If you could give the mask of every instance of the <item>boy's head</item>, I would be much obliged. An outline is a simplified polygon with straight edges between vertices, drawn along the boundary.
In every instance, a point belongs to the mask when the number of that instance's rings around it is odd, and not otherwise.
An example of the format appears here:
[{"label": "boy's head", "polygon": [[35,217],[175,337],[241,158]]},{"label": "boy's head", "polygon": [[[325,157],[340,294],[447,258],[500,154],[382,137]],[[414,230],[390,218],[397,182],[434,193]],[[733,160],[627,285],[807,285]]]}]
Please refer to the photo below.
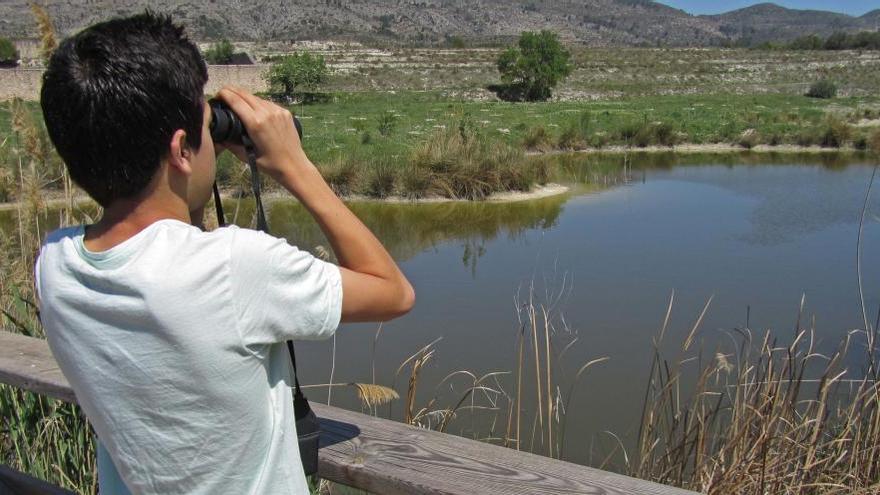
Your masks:
[{"label": "boy's head", "polygon": [[175,139],[182,142],[181,154],[197,154],[203,143],[206,111],[203,92],[207,77],[207,68],[197,47],[186,38],[181,27],[174,25],[169,17],[147,13],[97,24],[64,40],[52,55],[43,78],[41,105],[49,136],[68,168],[71,178],[102,206],[107,207],[117,200],[133,198],[146,189],[174,147]]}]

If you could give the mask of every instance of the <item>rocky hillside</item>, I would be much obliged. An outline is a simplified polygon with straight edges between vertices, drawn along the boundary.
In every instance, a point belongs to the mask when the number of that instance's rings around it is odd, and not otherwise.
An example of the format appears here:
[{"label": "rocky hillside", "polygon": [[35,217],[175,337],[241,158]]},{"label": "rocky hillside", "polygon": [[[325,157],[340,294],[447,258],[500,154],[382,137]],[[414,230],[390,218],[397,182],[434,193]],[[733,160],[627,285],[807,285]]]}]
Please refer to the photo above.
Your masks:
[{"label": "rocky hillside", "polygon": [[874,30],[880,18],[880,8],[861,17],[854,17],[843,14],[824,11],[808,10],[792,10],[770,3],[763,3],[719,15],[706,17],[717,24],[722,33],[729,38],[755,42],[786,40],[809,34],[816,34],[826,37],[836,31]]},{"label": "rocky hillside", "polygon": [[[836,29],[853,30],[874,28],[880,13],[876,11],[861,18],[815,11],[792,11],[768,3],[717,16],[694,16],[651,0],[299,0],[295,2],[288,0],[156,0],[149,2],[133,0],[47,0],[46,5],[60,32],[69,33],[101,19],[138,12],[147,7],[171,14],[187,24],[199,39],[276,40],[327,39],[433,44],[455,37],[481,42],[508,41],[524,30],[553,29],[569,41],[593,45],[650,45],[699,46],[731,41],[744,37],[749,39],[788,38],[808,33],[826,34]],[[18,38],[35,36],[35,28],[28,6],[31,0],[3,0],[0,4],[0,35]]]}]

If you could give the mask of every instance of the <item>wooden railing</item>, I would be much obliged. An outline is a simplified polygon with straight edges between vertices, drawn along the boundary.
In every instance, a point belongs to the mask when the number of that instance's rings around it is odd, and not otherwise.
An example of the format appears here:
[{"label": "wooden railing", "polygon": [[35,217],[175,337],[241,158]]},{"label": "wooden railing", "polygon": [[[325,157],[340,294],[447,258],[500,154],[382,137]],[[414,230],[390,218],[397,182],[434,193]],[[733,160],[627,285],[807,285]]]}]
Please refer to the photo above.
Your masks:
[{"label": "wooden railing", "polygon": [[[319,477],[378,494],[456,494],[467,495],[490,494],[597,494],[684,495],[692,492],[604,471],[411,426],[334,407],[312,404],[316,414],[321,418],[322,432],[319,462]],[[68,402],[75,402],[75,395],[59,369],[45,341],[0,331],[0,382]],[[5,478],[0,470],[0,489]],[[34,491],[28,493],[62,493]]]}]

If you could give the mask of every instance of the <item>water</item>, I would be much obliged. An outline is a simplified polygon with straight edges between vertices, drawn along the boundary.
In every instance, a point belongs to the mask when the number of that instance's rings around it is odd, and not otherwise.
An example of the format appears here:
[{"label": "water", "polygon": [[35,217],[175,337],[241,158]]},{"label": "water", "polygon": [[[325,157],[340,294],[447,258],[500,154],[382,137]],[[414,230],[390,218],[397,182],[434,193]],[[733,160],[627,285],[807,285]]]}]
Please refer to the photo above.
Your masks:
[{"label": "water", "polygon": [[[479,376],[493,371],[516,371],[518,323],[515,299],[526,300],[532,284],[538,301],[557,299],[556,312],[563,315],[572,335],[560,327],[554,342],[556,353],[577,337],[553,375],[566,376],[560,390],[565,397],[570,378],[584,362],[606,355],[610,360],[591,369],[577,385],[569,411],[565,457],[576,462],[591,462],[590,449],[607,452],[615,443],[606,430],[627,438],[635,434],[650,362],[651,338],[659,331],[672,290],[676,297],[665,348],[669,353],[680,347],[708,298],[715,296],[696,340],[711,356],[730,330],[747,325],[755,331],[771,330],[784,342],[792,338],[801,299],[805,297],[804,318],[814,317],[820,350],[830,350],[848,330],[862,327],[855,266],[858,220],[872,168],[864,162],[838,168],[817,164],[709,165],[634,170],[634,182],[607,190],[513,205],[363,205],[357,210],[390,246],[416,288],[418,303],[410,314],[383,327],[375,351],[376,382],[390,385],[400,364],[421,347],[439,338],[435,354],[422,373],[418,405],[435,395],[434,386],[453,370],[469,370]],[[334,382],[371,381],[375,325],[344,325],[337,334]],[[876,314],[880,299],[878,278],[880,230],[875,217],[869,215],[864,242],[865,289],[869,311]],[[300,343],[301,362],[309,383],[328,383],[333,343]],[[461,413],[449,431],[476,437],[486,437],[490,412]],[[452,406],[469,383],[462,379],[442,388],[438,405]],[[333,403],[357,409],[359,405],[352,392],[338,388],[333,391]],[[525,402],[534,410],[533,364],[527,364]],[[395,381],[403,394],[408,373],[405,369]],[[273,212],[276,224],[283,223],[287,206]],[[501,384],[511,393],[515,376],[505,376]],[[302,225],[284,232],[296,243]],[[506,425],[507,405],[502,401],[499,424]],[[314,400],[326,400],[326,394],[311,390]],[[874,199],[870,211],[880,213],[880,200]],[[395,405],[391,415],[399,417],[403,400]],[[530,431],[532,418],[529,414],[524,430]],[[513,217],[500,212],[518,211]]]},{"label": "water", "polygon": [[[437,396],[434,408],[453,406],[471,383],[461,373],[434,389],[451,372],[465,369],[477,375],[517,371],[518,305],[530,298],[551,305],[556,329],[552,341],[555,355],[577,338],[553,370],[565,398],[575,372],[588,360],[605,356],[611,359],[593,368],[577,383],[569,406],[564,457],[575,462],[596,463],[590,452],[607,452],[615,445],[610,430],[629,445],[637,427],[651,357],[651,342],[661,325],[672,291],[676,300],[663,348],[674,357],[708,298],[714,297],[694,344],[711,356],[719,344],[730,344],[729,331],[747,326],[758,333],[770,329],[783,343],[791,339],[803,295],[805,322],[814,317],[819,350],[830,350],[847,331],[862,327],[855,265],[859,215],[872,169],[870,161],[810,158],[778,159],[754,155],[747,164],[735,158],[689,158],[686,164],[667,157],[635,162],[628,183],[591,193],[576,185],[570,195],[512,204],[356,204],[352,207],[390,249],[417,290],[417,305],[410,314],[384,325],[376,340],[377,325],[342,325],[336,340],[334,382],[371,382],[393,385],[405,395],[408,367],[395,378],[399,366],[416,351],[439,338],[432,357],[421,371],[417,407]],[[880,303],[880,196],[872,199],[864,232],[863,269],[867,307],[874,316]],[[308,250],[326,242],[298,204],[274,201],[269,214],[273,232]],[[314,384],[330,382],[333,341],[297,344],[301,381]],[[491,410],[460,411],[448,431],[478,438],[502,434],[507,422],[507,402],[500,401],[495,433],[490,433],[494,414]],[[523,444],[529,445],[535,399],[533,361],[525,361]],[[357,410],[361,407],[352,389],[334,388],[332,403]],[[593,165],[583,158],[565,158],[569,177],[588,177]],[[516,376],[511,374],[487,380],[484,385],[512,392]],[[399,419],[406,400],[402,398],[378,414]],[[311,400],[327,401],[326,389],[309,389]],[[239,214],[240,224],[250,217],[246,206]],[[478,393],[474,405],[492,405]]]}]

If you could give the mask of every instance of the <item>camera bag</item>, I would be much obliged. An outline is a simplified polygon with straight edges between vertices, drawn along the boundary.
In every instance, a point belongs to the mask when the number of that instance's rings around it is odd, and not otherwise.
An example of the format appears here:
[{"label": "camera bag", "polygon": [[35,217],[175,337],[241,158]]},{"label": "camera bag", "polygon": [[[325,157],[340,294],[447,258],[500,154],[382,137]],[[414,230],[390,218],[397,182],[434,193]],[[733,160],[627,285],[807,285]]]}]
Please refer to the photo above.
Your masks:
[{"label": "camera bag", "polygon": [[[295,353],[292,341],[286,341],[292,367],[294,383],[294,393],[293,398],[295,419],[300,455],[305,475],[315,475],[318,470],[318,454],[320,435],[320,424],[317,417],[310,407],[308,401],[302,392],[297,375]],[[260,179],[256,164],[255,150],[250,140],[245,137],[245,146],[248,156],[248,165],[250,166],[253,191],[256,203],[257,217],[257,228],[268,235],[269,231],[261,199],[260,188]],[[215,181],[214,188],[214,197],[218,223],[221,227],[226,225],[218,186]]]}]

